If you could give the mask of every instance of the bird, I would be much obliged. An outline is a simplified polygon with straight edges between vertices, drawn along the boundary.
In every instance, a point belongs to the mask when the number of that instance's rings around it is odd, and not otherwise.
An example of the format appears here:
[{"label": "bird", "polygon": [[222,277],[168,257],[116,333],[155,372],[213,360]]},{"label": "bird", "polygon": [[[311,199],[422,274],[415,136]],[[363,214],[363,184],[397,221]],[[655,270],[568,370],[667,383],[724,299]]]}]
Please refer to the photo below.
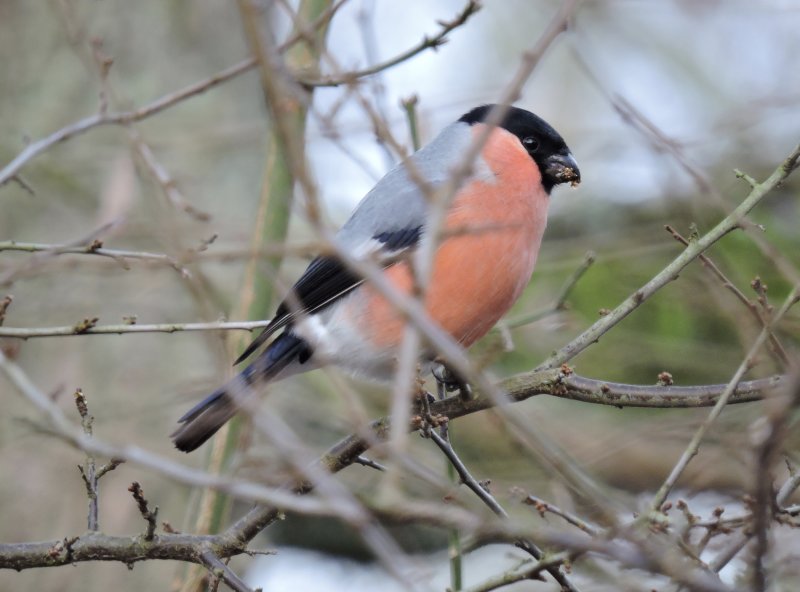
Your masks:
[{"label": "bird", "polygon": [[[545,229],[551,192],[558,184],[578,184],[582,178],[576,161],[560,134],[540,117],[520,107],[508,106],[498,124],[486,131],[496,105],[488,104],[474,108],[446,127],[430,142],[386,174],[363,198],[335,236],[338,246],[354,256],[375,258],[381,263],[381,273],[399,292],[412,295],[415,285],[411,257],[425,235],[430,203],[424,185],[433,190],[445,186],[477,137],[488,135],[478,157],[449,203],[444,218],[442,239],[437,243],[424,296],[424,307],[430,319],[466,349],[487,333],[510,308],[530,281]],[[182,416],[172,438],[177,449],[190,453],[205,442],[254,397],[263,385],[332,363],[352,375],[379,382],[390,382],[396,370],[398,353],[406,325],[405,317],[372,285],[333,255],[314,257],[276,311],[270,323],[234,363],[241,363],[272,339],[244,370]],[[420,364],[429,372],[434,366],[436,352],[422,350]]]}]

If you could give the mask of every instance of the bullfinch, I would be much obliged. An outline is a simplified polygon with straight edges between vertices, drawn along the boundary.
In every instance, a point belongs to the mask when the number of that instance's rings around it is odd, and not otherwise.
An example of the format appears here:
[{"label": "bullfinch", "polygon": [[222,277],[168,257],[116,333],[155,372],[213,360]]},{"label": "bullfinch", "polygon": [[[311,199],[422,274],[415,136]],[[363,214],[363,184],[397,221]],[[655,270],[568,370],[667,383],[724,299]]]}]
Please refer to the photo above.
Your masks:
[{"label": "bullfinch", "polygon": [[[444,219],[442,240],[436,248],[424,297],[425,309],[430,318],[465,348],[486,334],[516,301],[531,278],[546,224],[549,196],[556,184],[580,182],[579,168],[564,140],[549,124],[529,111],[511,106],[497,127],[491,130],[471,171],[451,200]],[[270,323],[236,361],[241,362],[278,334],[241,373],[179,418],[180,427],[171,435],[177,448],[189,453],[205,442],[249,400],[258,386],[331,363],[357,376],[379,381],[392,380],[407,320],[377,290],[333,256],[319,256],[312,261],[279,307]],[[385,175],[363,199],[335,237],[340,247],[356,256],[383,257],[385,278],[401,293],[412,294],[415,282],[409,255],[418,246],[426,230],[429,199],[423,185],[434,190],[448,182],[476,136],[484,132],[493,104],[473,109],[443,129],[434,140]],[[437,353],[422,350],[420,363],[429,370]]]}]

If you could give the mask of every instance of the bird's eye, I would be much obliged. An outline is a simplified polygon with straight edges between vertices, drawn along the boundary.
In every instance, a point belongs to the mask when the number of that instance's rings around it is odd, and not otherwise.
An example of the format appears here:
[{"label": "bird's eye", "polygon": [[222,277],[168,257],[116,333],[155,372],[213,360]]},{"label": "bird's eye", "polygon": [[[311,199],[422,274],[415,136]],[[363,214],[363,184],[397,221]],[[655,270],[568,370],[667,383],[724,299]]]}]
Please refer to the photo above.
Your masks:
[{"label": "bird's eye", "polygon": [[534,137],[529,136],[522,139],[522,142],[525,148],[530,152],[535,152],[539,147],[539,141]]}]

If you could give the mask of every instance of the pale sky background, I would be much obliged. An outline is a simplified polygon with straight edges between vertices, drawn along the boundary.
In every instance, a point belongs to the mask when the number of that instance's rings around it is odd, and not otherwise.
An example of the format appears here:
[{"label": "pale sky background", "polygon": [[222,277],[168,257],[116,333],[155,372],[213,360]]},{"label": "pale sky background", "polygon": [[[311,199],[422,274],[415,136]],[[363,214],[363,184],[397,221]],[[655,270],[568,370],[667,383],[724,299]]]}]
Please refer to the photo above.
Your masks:
[{"label": "pale sky background", "polygon": [[[582,168],[585,192],[596,198],[627,202],[693,193],[692,181],[675,166],[671,156],[654,151],[643,137],[624,123],[601,92],[623,96],[670,137],[682,143],[691,159],[702,168],[714,167],[733,141],[741,138],[747,148],[767,162],[782,157],[800,128],[800,74],[795,61],[800,52],[800,3],[785,1],[670,1],[613,0],[586,3],[578,13],[573,31],[556,41],[526,85],[519,105],[536,112],[554,125],[568,141]],[[473,106],[495,100],[512,75],[522,52],[534,44],[554,9],[552,2],[490,1],[469,25],[452,33],[447,44],[379,76],[386,93],[383,102],[400,140],[407,138],[400,100],[416,93],[419,97],[424,138],[430,139],[442,127]],[[461,2],[378,2],[373,9],[374,36],[379,40],[379,60],[390,57],[420,40],[422,32],[435,33],[435,19],[450,19],[460,8]],[[310,155],[323,192],[335,206],[351,207],[377,180],[321,137],[312,125]],[[358,14],[369,3],[353,2],[343,8],[330,31],[330,48],[342,66],[362,66],[366,63]],[[353,102],[339,120],[342,135],[373,171],[386,171],[385,152],[376,149],[365,116]],[[322,89],[316,94],[316,105],[323,110],[339,99],[343,91]],[[578,55],[603,87],[601,91],[576,61]]]}]

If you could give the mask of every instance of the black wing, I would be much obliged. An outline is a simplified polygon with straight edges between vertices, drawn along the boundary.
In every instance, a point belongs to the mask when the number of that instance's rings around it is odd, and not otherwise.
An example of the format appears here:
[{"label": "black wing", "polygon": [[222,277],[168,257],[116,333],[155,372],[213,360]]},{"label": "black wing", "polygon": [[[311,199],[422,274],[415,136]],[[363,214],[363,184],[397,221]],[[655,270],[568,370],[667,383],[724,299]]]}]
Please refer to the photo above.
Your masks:
[{"label": "black wing", "polygon": [[[314,259],[293,287],[291,297],[287,297],[279,306],[270,324],[255,338],[234,363],[238,364],[249,356],[278,330],[291,324],[298,310],[308,313],[322,310],[348,293],[364,281],[361,277],[350,270],[335,257],[324,256]],[[387,264],[396,263],[398,254],[415,246],[419,241],[422,230],[420,226],[415,228],[407,228],[382,232],[372,237],[392,258]]]},{"label": "black wing", "polygon": [[315,311],[325,307],[354,288],[363,281],[360,277],[349,270],[337,259],[332,257],[317,257],[309,265],[292,289],[292,296],[285,299],[279,306],[270,324],[256,337],[234,363],[237,364],[244,360],[264,343],[275,332],[291,323],[298,309],[307,312]]}]

